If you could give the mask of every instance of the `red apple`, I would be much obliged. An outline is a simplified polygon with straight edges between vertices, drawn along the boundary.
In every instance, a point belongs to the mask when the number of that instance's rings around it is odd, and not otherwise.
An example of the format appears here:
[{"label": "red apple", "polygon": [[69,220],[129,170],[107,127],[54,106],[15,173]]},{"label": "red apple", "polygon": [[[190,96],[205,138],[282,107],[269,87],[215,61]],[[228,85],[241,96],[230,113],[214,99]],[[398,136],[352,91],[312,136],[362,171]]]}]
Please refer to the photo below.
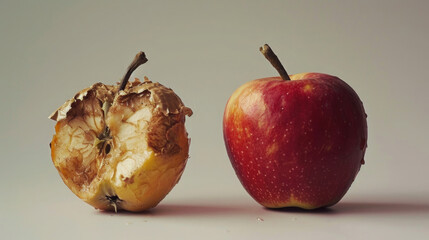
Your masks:
[{"label": "red apple", "polygon": [[223,122],[224,139],[228,155],[237,176],[248,193],[259,203],[267,208],[297,207],[305,209],[313,209],[335,205],[343,197],[351,185],[364,162],[364,156],[367,144],[367,123],[363,104],[354,90],[338,77],[320,73],[303,73],[288,76],[275,55],[266,44],[261,50],[283,77],[269,77],[248,82],[237,89],[230,98],[226,106]]}]

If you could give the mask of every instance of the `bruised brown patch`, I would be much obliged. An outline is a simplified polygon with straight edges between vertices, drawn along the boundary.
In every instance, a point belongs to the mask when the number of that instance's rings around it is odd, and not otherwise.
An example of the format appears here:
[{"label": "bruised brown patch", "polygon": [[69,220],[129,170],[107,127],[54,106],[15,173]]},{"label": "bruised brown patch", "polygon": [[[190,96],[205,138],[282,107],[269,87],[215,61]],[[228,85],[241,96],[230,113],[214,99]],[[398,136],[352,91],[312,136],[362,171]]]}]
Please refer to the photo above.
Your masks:
[{"label": "bruised brown patch", "polygon": [[134,183],[134,176],[130,176],[132,177],[127,177],[122,180],[127,184],[131,184]]},{"label": "bruised brown patch", "polygon": [[84,185],[89,185],[96,176],[97,172],[96,161],[91,162],[88,167],[82,164],[82,158],[78,156],[73,156],[75,157],[70,157],[65,160],[65,164],[58,167],[59,172],[64,178],[72,181],[76,188],[80,190]]},{"label": "bruised brown patch", "polygon": [[182,120],[180,119],[184,117],[179,114],[170,114],[168,117],[162,114],[158,114],[154,116],[148,127],[148,145],[156,151],[154,152],[165,154],[174,154],[180,152],[180,147],[177,143],[177,127],[174,127]]}]

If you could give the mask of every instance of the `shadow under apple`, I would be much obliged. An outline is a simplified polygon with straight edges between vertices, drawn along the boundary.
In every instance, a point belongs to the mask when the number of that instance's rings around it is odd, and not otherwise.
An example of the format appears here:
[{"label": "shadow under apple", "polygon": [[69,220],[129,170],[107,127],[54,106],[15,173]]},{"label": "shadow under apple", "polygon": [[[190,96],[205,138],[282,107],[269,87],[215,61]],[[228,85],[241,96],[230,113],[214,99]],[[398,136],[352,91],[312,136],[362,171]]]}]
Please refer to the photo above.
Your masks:
[{"label": "shadow under apple", "polygon": [[[260,207],[255,203],[250,206],[248,202],[241,204],[239,202],[231,200],[230,203],[220,201],[214,204],[212,200],[211,203],[188,202],[190,203],[181,202],[171,203],[160,203],[157,207],[141,212],[130,212],[119,210],[116,214],[120,215],[129,216],[138,216],[165,217],[169,216],[170,217],[178,216],[183,217],[215,216],[243,215],[249,215],[256,214],[261,211],[261,207]],[[99,211],[99,214],[105,214],[114,215],[114,212],[103,211]]]},{"label": "shadow under apple", "polygon": [[389,202],[341,202],[333,206],[316,209],[312,210],[308,210],[295,207],[287,207],[283,208],[273,209],[265,208],[269,211],[288,213],[309,214],[318,214],[322,215],[327,214],[331,215],[332,214],[338,215],[339,214],[396,214],[413,214],[418,213],[425,214],[429,214],[429,204],[420,203],[394,202]]},{"label": "shadow under apple", "polygon": [[424,203],[402,202],[389,202],[347,202],[339,203],[332,207],[335,213],[342,214],[396,214],[414,214],[418,213],[425,214],[429,214],[429,203]]},{"label": "shadow under apple", "polygon": [[313,214],[319,214],[321,215],[326,214],[330,214],[335,213],[335,210],[329,207],[325,207],[311,210],[299,208],[297,207],[293,207],[275,208],[267,208],[263,207],[268,211],[279,212],[290,213],[294,213]]},{"label": "shadow under apple", "polygon": [[[249,203],[241,204],[236,202],[228,204],[227,202],[219,202],[215,204],[203,203],[169,203],[161,204],[155,208],[141,212],[136,213],[124,211],[119,211],[117,215],[134,216],[149,216],[156,217],[177,216],[184,217],[215,216],[244,215],[255,216],[260,215],[263,211],[276,212],[280,214],[297,214],[320,215],[363,215],[386,214],[403,215],[420,213],[423,214],[429,214],[429,204],[424,203],[402,202],[375,201],[373,202],[341,202],[333,206],[329,207],[312,210],[307,210],[294,207],[279,208],[275,209],[265,208],[256,204],[249,205]],[[115,215],[115,213],[109,212],[99,211],[99,214],[104,214]]]}]

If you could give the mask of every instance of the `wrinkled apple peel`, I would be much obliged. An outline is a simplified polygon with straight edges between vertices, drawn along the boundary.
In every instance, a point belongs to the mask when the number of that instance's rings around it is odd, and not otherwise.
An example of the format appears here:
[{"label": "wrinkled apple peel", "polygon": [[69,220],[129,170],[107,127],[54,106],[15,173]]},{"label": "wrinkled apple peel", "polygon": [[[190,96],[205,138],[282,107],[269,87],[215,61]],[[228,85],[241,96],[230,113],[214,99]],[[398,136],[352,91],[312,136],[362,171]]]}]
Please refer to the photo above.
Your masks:
[{"label": "wrinkled apple peel", "polygon": [[[52,159],[64,182],[77,196],[98,209],[111,210],[125,209],[131,211],[141,211],[156,206],[175,185],[183,172],[188,157],[189,141],[184,125],[185,117],[192,115],[192,110],[184,106],[181,100],[172,90],[157,83],[146,81],[142,83],[137,80],[127,84],[126,88],[117,94],[118,87],[106,85],[99,83],[81,91],[55,111],[49,118],[57,121],[56,132],[51,144]],[[99,139],[105,128],[109,129],[111,139]],[[104,141],[102,145],[109,144],[109,151],[100,151],[98,141]],[[113,103],[109,108],[103,107],[106,102]]]}]

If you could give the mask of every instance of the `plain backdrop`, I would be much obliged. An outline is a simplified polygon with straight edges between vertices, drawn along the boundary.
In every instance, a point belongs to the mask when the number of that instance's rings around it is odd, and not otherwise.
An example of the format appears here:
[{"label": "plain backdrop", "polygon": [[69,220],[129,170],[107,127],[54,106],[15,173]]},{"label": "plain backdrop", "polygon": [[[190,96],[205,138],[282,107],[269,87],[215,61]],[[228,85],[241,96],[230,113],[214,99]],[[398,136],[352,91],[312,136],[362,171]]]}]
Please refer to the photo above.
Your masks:
[{"label": "plain backdrop", "polygon": [[[429,98],[428,90],[429,46],[429,1],[232,1],[8,1],[0,0],[0,7],[0,130],[1,134],[0,201],[0,239],[116,239],[125,237],[147,239],[316,239],[427,239],[429,235],[429,152],[428,148]],[[321,72],[338,76],[351,85],[361,98],[368,114],[369,142],[364,165],[348,193],[340,203],[327,210],[312,212],[293,210],[277,211],[267,210],[255,203],[240,184],[231,166],[224,147],[222,132],[222,117],[225,104],[232,92],[247,81],[277,74],[257,49],[264,43],[270,44],[290,73]],[[156,209],[140,214],[99,212],[75,197],[62,182],[50,159],[49,143],[53,135],[55,122],[47,118],[49,114],[80,90],[96,82],[117,83],[136,52],[145,51],[149,61],[135,72],[136,78],[146,76],[173,89],[195,113],[186,123],[192,141],[188,165],[180,182]]]}]

